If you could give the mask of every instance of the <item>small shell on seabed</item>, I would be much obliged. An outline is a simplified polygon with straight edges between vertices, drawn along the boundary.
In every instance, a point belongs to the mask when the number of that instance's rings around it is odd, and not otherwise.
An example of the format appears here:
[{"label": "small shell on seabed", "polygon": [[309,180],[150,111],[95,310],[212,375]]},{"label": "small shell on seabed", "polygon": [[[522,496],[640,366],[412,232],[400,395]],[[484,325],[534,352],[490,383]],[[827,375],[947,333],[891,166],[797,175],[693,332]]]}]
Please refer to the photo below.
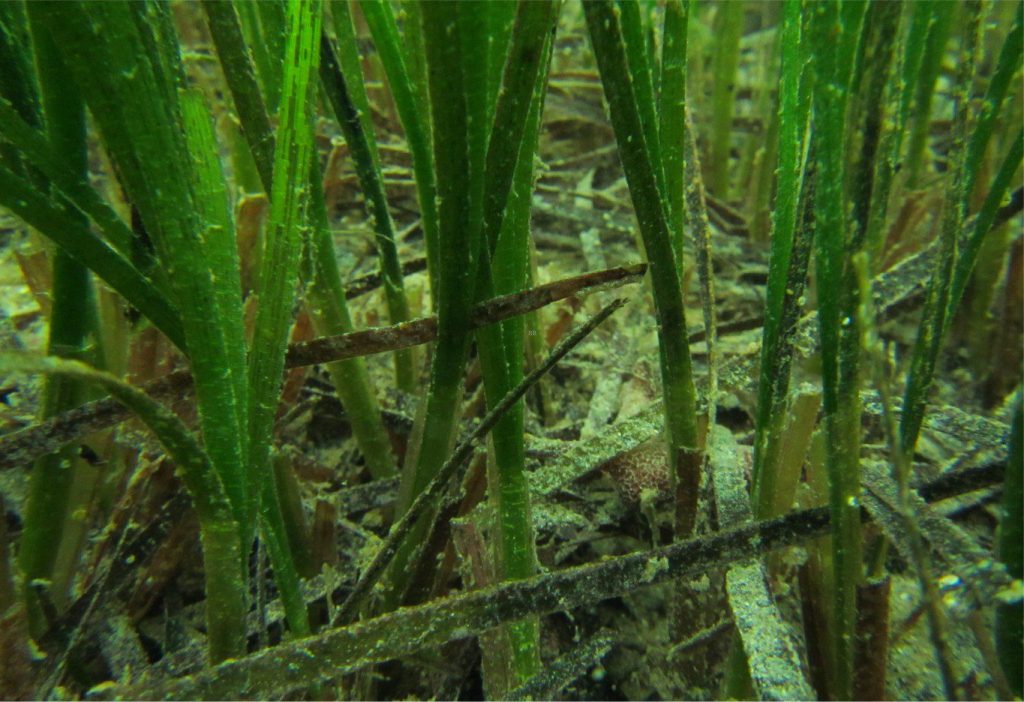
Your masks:
[{"label": "small shell on seabed", "polygon": [[659,436],[642,444],[634,449],[616,456],[605,463],[602,469],[613,481],[622,499],[630,505],[639,505],[644,491],[654,491],[659,499],[667,499],[670,495],[670,479],[668,469],[666,447],[663,439]]}]

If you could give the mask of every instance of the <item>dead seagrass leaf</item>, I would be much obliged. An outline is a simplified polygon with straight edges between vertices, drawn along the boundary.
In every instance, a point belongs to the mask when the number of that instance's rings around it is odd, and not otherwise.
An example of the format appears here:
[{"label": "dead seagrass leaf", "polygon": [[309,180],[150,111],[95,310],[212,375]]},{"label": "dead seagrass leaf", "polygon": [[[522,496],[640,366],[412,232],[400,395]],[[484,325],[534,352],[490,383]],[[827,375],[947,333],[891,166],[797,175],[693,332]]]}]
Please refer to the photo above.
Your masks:
[{"label": "dead seagrass leaf", "polygon": [[4,690],[4,697],[8,699],[35,699],[34,686],[35,672],[28,628],[27,616],[23,605],[19,603],[9,608],[0,619],[0,659],[4,660],[0,668],[0,689]]}]

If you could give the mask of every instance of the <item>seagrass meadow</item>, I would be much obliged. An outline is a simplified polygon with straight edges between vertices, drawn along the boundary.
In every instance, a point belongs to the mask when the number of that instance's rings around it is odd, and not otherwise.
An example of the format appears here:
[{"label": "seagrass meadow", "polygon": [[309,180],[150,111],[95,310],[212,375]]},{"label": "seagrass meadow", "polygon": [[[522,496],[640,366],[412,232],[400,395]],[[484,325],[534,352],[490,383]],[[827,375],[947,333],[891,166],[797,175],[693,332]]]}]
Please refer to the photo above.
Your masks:
[{"label": "seagrass meadow", "polygon": [[1024,5],[1020,0],[484,0],[105,0],[3,1],[0,17],[0,699],[1015,699],[1024,694],[1024,246],[1022,208]]}]

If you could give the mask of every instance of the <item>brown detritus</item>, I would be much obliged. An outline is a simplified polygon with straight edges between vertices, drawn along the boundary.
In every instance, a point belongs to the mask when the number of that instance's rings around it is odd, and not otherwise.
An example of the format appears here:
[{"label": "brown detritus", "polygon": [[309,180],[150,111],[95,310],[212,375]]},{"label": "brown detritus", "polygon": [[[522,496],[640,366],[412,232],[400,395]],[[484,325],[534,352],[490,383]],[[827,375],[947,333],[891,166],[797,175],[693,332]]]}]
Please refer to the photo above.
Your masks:
[{"label": "brown detritus", "polygon": [[705,448],[707,437],[709,416],[701,408],[698,412],[697,423],[698,447],[677,447],[670,466],[673,471],[675,516],[674,531],[676,540],[686,539],[696,534],[706,533],[714,528],[714,517],[715,507],[713,499],[707,500],[711,496],[705,493],[710,484],[702,479],[706,463]]},{"label": "brown detritus", "polygon": [[336,567],[339,562],[339,556],[336,544],[336,527],[338,511],[332,502],[325,500],[317,500],[311,530],[311,552],[317,573],[325,566]]},{"label": "brown detritus", "polygon": [[[712,480],[704,478],[708,458],[705,454],[709,416],[702,411],[698,415],[698,447],[677,447],[674,458],[674,537],[677,542],[713,532],[716,528],[717,510],[714,499]],[[680,583],[670,602],[670,635],[673,642],[683,641],[714,624],[725,602],[723,569],[709,568]],[[708,682],[727,653],[725,645],[707,645],[695,650],[679,662],[678,669],[685,687],[680,692],[685,696],[705,696]]]},{"label": "brown detritus", "polygon": [[38,311],[24,314],[41,314],[46,318],[50,318],[52,303],[50,293],[52,289],[52,268],[51,257],[46,250],[40,250],[27,253],[14,250],[14,255],[22,274],[24,280],[39,307]]},{"label": "brown detritus", "polygon": [[1010,249],[1002,293],[1002,299],[998,301],[999,309],[995,331],[995,338],[990,340],[992,350],[991,367],[998,368],[1000,372],[992,372],[986,379],[983,390],[986,403],[990,406],[995,406],[1011,393],[1021,381],[1021,368],[1020,357],[1021,339],[1024,334],[1024,242],[1017,238]]},{"label": "brown detritus", "polygon": [[107,610],[108,603],[134,584],[139,572],[137,565],[150,557],[167,538],[171,530],[188,507],[188,496],[184,491],[180,491],[163,505],[163,509],[144,528],[130,520],[126,527],[113,533],[110,539],[114,545],[112,551],[90,571],[93,577],[87,589],[61,616],[54,626],[37,644],[49,654],[42,662],[42,668],[37,679],[42,681],[36,688],[34,696],[41,699],[49,698],[80,648],[95,639],[98,615]]},{"label": "brown detritus", "polygon": [[245,196],[238,205],[238,214],[236,220],[236,241],[238,249],[241,269],[240,273],[243,297],[247,297],[255,287],[257,273],[259,269],[260,235],[261,228],[269,207],[267,195],[262,194]]},{"label": "brown detritus", "polygon": [[829,675],[829,662],[831,654],[829,650],[827,600],[822,590],[823,568],[820,559],[814,554],[807,562],[798,567],[799,598],[808,660],[810,681],[820,699],[832,699],[830,692],[832,686]]},{"label": "brown detritus", "polygon": [[140,385],[147,384],[173,372],[175,363],[181,359],[180,354],[164,335],[153,327],[147,327],[139,332],[131,341],[128,356],[128,380],[134,385]]},{"label": "brown detritus", "polygon": [[[310,531],[308,548],[310,565],[314,574],[324,573],[325,567],[329,573],[335,571],[341,560],[337,544],[338,510],[332,501],[317,499]],[[318,599],[309,607],[311,621],[320,622],[329,620],[330,614],[327,597],[323,600]]]},{"label": "brown detritus", "polygon": [[700,448],[694,449],[680,449],[676,452],[674,465],[676,477],[675,490],[675,533],[677,539],[683,539],[693,535],[696,527],[699,508],[701,477],[704,453]]},{"label": "brown detritus", "polygon": [[291,462],[284,455],[278,454],[272,458],[272,475],[275,483],[287,541],[290,547],[294,564],[301,578],[308,579],[314,577],[321,571],[315,561],[312,552],[312,540],[311,527],[308,522],[303,502],[303,491]]},{"label": "brown detritus", "polygon": [[[486,501],[488,480],[487,471],[487,457],[485,452],[478,452],[473,458],[462,481],[461,487],[457,501],[457,509],[454,513],[458,518],[471,514],[479,504]],[[455,569],[457,556],[454,543],[454,539],[450,539],[445,546],[443,556],[435,579],[433,592],[444,592],[444,585],[449,582],[452,573]],[[454,535],[454,521],[451,530]]]},{"label": "brown detritus", "polygon": [[16,594],[14,574],[11,569],[12,560],[10,556],[6,506],[4,496],[0,493],[0,613],[4,612],[16,602]]},{"label": "brown detritus", "polygon": [[[461,575],[465,590],[477,590],[491,586],[497,581],[492,567],[494,562],[489,556],[481,526],[481,511],[474,515],[452,521],[452,542],[458,554]],[[512,656],[508,638],[503,628],[496,628],[479,636],[480,657],[484,680],[486,699],[504,699],[513,678],[509,666]]]},{"label": "brown detritus", "polygon": [[323,174],[323,191],[324,199],[328,212],[333,212],[357,200],[358,185],[354,173],[346,174],[346,165],[349,161],[351,155],[347,143],[343,142],[332,144],[327,160],[327,164]]},{"label": "brown detritus", "polygon": [[[283,408],[298,403],[301,391],[305,384],[309,369],[303,367],[289,369],[285,374],[285,379],[281,387],[279,417]],[[303,310],[298,313],[290,337],[290,345],[310,341],[315,337],[315,333],[312,320],[308,312]]]},{"label": "brown detritus", "polygon": [[886,674],[889,657],[888,653],[889,635],[889,607],[891,584],[891,579],[887,576],[860,584],[857,588],[857,638],[854,654],[854,664],[853,697],[862,700],[886,700]]},{"label": "brown detritus", "polygon": [[144,618],[163,593],[165,589],[183,570],[183,564],[196,554],[196,545],[199,539],[199,523],[193,510],[188,510],[185,515],[173,522],[167,536],[156,549],[149,560],[135,578],[136,585],[126,606],[126,610],[132,621],[138,621]]},{"label": "brown detritus", "polygon": [[36,697],[36,668],[33,664],[27,614],[24,606],[19,604],[0,613],[0,660],[4,661],[0,668],[0,686],[6,699],[32,699]]}]

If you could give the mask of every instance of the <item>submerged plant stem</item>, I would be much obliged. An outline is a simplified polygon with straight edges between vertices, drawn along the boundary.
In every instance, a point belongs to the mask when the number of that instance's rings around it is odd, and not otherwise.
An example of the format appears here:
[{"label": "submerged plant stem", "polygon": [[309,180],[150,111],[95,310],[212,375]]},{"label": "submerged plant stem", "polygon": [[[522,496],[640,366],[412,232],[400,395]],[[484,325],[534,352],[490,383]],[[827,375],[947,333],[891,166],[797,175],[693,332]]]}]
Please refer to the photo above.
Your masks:
[{"label": "submerged plant stem", "polygon": [[584,10],[601,77],[620,154],[650,265],[659,338],[659,354],[665,410],[670,470],[677,497],[677,536],[682,537],[692,531],[696,513],[699,467],[696,398],[678,265],[675,259],[667,213],[644,139],[644,130],[630,76],[630,69],[618,16],[613,2],[595,2],[584,3]]}]

